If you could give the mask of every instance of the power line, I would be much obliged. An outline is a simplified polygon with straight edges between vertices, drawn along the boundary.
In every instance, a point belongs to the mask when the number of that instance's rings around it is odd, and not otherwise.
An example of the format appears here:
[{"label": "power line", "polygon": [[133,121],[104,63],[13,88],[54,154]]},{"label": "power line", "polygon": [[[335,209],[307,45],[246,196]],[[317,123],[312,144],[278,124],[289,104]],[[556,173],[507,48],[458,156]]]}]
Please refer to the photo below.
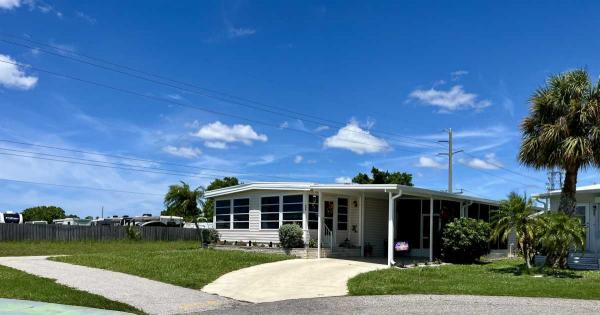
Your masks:
[{"label": "power line", "polygon": [[[123,68],[149,76],[161,79],[192,87],[222,96],[217,96],[171,84],[156,80],[118,69],[109,67],[99,64],[57,53],[38,47],[32,46],[3,39],[0,40],[5,43],[33,49],[62,58],[71,60],[89,65],[109,71],[115,72],[149,82],[170,87],[183,91],[218,100],[224,102],[247,107],[294,119],[297,119],[336,128],[341,128],[347,124],[336,121],[275,106],[270,105],[205,88],[196,85],[154,74],[123,65],[118,64],[86,55],[80,54],[66,49],[44,44],[30,40],[19,38],[22,41],[26,41],[49,47],[55,50],[64,52],[89,59],[103,62],[115,67]],[[378,131],[379,134],[386,134],[397,137],[421,141],[421,139],[384,131]],[[433,148],[434,146],[416,142],[411,142],[404,140],[396,140],[396,141],[419,146],[428,146]],[[307,119],[287,114],[284,112],[311,118]],[[347,131],[360,134],[360,131],[348,130]],[[321,122],[326,120],[329,124]],[[318,119],[316,121],[310,119]],[[246,104],[251,103],[256,105]]]},{"label": "power line", "polygon": [[0,178],[0,181],[4,181],[11,182],[28,184],[43,185],[61,187],[67,188],[82,189],[111,192],[121,193],[134,194],[142,195],[161,196],[165,195],[153,193],[139,192],[128,191],[112,189],[100,188],[96,187],[84,186],[69,185],[41,182],[29,181],[13,179],[4,178]]},{"label": "power line", "polygon": [[[538,178],[517,172],[507,168],[499,164],[492,161],[488,161],[486,160],[485,162],[493,166],[498,168],[516,175],[520,176],[534,180],[539,180]],[[467,152],[463,151],[464,154],[472,158],[480,159],[477,157]]]}]

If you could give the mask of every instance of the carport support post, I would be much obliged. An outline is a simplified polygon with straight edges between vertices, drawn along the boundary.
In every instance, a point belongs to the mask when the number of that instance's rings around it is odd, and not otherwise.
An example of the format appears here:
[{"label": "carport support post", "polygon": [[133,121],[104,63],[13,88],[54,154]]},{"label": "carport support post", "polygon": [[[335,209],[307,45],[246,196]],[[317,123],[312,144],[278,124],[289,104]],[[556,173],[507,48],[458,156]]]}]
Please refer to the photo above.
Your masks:
[{"label": "carport support post", "polygon": [[430,219],[429,226],[430,229],[429,234],[429,261],[432,262],[433,260],[433,226],[434,206],[434,202],[433,197],[430,197],[430,212],[429,221]]},{"label": "carport support post", "polygon": [[322,233],[322,225],[323,205],[323,196],[321,191],[319,191],[318,198],[318,220],[317,235],[318,233],[317,240],[317,258],[320,259],[321,257],[321,253]]}]

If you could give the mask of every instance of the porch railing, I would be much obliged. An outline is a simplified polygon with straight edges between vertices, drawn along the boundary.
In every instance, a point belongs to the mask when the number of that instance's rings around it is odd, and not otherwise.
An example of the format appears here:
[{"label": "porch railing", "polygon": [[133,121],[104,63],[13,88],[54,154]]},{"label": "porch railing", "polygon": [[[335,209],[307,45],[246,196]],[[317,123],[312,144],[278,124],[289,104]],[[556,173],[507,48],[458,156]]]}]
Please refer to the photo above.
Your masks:
[{"label": "porch railing", "polygon": [[333,233],[326,224],[323,224],[324,228],[324,234],[323,243],[325,247],[330,247],[332,251],[334,247],[333,244],[334,244],[333,237]]}]

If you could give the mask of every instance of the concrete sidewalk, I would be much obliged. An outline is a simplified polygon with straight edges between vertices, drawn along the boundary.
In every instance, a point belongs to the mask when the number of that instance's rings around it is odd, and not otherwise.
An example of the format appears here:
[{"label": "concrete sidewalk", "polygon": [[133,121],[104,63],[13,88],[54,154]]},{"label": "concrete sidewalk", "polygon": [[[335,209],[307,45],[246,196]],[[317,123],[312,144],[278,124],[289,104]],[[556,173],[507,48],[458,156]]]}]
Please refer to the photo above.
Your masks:
[{"label": "concrete sidewalk", "polygon": [[149,314],[170,314],[193,313],[209,310],[219,309],[231,306],[237,302],[225,298],[209,294],[196,290],[176,286],[127,274],[51,261],[47,260],[45,256],[29,256],[25,257],[0,257],[0,264],[42,277],[54,279],[59,283],[76,289],[100,295],[112,300],[117,301],[131,305]]},{"label": "concrete sidewalk", "polygon": [[325,258],[321,259],[296,259],[258,265],[242,269],[223,275],[215,281],[205,286],[202,290],[206,292],[212,293],[242,301],[257,303],[306,298],[338,296],[347,295],[347,281],[352,277],[358,274],[387,267],[387,265],[368,261],[362,261]]},{"label": "concrete sidewalk", "polygon": [[26,315],[41,314],[76,315],[74,314],[97,315],[124,315],[129,313],[92,308],[58,304],[33,301],[0,298],[0,314]]}]

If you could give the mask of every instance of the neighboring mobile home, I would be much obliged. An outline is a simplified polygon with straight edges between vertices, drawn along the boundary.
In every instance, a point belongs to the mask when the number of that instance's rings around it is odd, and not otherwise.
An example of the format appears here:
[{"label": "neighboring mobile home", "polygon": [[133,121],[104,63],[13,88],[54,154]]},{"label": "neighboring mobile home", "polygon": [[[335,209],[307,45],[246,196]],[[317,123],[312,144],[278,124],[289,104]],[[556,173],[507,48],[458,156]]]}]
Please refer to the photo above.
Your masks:
[{"label": "neighboring mobile home", "polygon": [[[458,217],[470,217],[489,221],[493,212],[498,209],[498,201],[463,195],[394,184],[321,184],[297,182],[274,182],[270,183],[250,183],[208,191],[204,195],[215,200],[215,212],[213,223],[220,234],[222,240],[247,242],[278,243],[278,229],[281,225],[291,223],[297,224],[303,228],[305,245],[312,239],[316,241],[320,258],[322,247],[334,253],[338,250],[351,248],[355,249],[355,256],[363,256],[366,248],[371,248],[373,256],[387,257],[389,266],[394,262],[394,242],[402,241],[409,244],[411,256],[427,257],[432,260],[440,255],[441,230],[445,224]],[[496,241],[490,245],[492,250],[507,254],[509,245],[505,242]]]}]

